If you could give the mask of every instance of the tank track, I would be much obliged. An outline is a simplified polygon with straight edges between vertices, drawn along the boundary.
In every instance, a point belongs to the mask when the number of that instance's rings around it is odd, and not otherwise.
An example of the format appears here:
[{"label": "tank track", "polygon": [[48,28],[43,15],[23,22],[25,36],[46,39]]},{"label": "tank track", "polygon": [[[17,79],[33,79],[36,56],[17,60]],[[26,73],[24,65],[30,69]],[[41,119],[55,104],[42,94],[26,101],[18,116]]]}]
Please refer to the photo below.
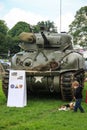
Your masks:
[{"label": "tank track", "polygon": [[71,88],[71,83],[73,80],[73,74],[68,72],[69,73],[64,73],[61,75],[61,79],[60,82],[61,80],[60,84],[61,90],[62,99],[65,100],[72,100],[73,96],[72,87]]},{"label": "tank track", "polygon": [[8,90],[9,78],[9,72],[10,71],[6,70],[5,74],[2,79],[2,89],[6,97],[8,96]]},{"label": "tank track", "polygon": [[83,88],[84,84],[84,72],[82,69],[82,71],[77,73],[73,72],[66,72],[62,74],[61,75],[60,83],[61,91],[61,95],[63,100],[68,101],[72,101],[73,97],[73,95],[72,82],[75,80],[77,80]]}]

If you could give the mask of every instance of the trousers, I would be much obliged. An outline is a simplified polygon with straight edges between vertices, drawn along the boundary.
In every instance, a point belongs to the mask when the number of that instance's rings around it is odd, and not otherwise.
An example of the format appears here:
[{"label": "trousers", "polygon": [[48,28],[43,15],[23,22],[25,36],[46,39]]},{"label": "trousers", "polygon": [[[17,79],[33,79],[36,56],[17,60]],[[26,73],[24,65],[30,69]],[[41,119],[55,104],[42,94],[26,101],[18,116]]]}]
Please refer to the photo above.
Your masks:
[{"label": "trousers", "polygon": [[78,108],[81,112],[84,112],[84,110],[82,106],[81,105],[82,99],[76,99],[76,102],[74,107],[74,111],[77,112]]}]

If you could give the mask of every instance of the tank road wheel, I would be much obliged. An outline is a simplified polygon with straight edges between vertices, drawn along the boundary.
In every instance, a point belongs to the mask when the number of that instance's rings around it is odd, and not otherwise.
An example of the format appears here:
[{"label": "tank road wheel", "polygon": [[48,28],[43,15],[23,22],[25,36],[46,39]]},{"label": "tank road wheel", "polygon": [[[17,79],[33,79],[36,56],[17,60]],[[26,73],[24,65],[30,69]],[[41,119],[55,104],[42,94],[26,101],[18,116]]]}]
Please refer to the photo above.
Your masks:
[{"label": "tank road wheel", "polygon": [[71,84],[73,79],[73,73],[68,73],[70,72],[66,73],[63,73],[61,76],[61,83],[60,81],[61,91],[62,99],[67,101],[71,101],[73,97],[73,93]]},{"label": "tank road wheel", "polygon": [[6,97],[8,96],[8,90],[9,78],[9,71],[6,71],[5,74],[2,79],[2,89]]}]

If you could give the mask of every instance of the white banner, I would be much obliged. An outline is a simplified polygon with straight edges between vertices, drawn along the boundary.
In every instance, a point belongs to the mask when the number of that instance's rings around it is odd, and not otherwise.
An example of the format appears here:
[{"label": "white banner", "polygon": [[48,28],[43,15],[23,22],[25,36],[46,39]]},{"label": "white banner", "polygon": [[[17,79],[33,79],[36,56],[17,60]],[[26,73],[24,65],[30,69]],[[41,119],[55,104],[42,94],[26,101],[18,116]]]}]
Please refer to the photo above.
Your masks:
[{"label": "white banner", "polygon": [[15,70],[10,70],[9,79],[9,84],[8,95],[7,106],[12,107],[23,107],[27,105],[27,96],[26,92],[27,94],[26,89],[26,78],[25,71]]}]

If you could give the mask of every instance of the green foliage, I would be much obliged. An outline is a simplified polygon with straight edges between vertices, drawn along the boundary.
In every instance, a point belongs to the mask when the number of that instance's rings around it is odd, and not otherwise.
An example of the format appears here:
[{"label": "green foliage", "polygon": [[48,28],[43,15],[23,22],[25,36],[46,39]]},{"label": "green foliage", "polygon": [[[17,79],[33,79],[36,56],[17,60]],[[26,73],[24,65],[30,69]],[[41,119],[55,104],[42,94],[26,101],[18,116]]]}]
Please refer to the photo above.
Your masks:
[{"label": "green foliage", "polygon": [[0,21],[0,54],[3,54],[7,52],[7,41],[6,34],[7,36],[8,27],[6,25],[5,21],[1,20]]},{"label": "green foliage", "polygon": [[2,84],[1,75],[0,77],[0,105],[3,105],[5,103],[6,99],[5,95],[3,93],[2,88]]},{"label": "green foliage", "polygon": [[23,21],[19,22],[13,27],[13,28],[8,31],[8,34],[12,37],[18,36],[21,32],[30,32],[31,31],[30,24],[29,24],[25,22],[21,22]]},{"label": "green foliage", "polygon": [[12,55],[13,52],[13,54],[19,51],[20,49],[17,42],[18,42],[18,39],[16,37],[12,38],[11,36],[7,35],[6,36],[2,34],[0,34],[0,40],[1,38],[0,47],[0,51],[1,49],[0,54],[2,57],[3,58],[7,58],[8,51],[9,49]]},{"label": "green foliage", "polygon": [[54,22],[52,22],[48,20],[49,21],[42,21],[37,23],[37,25],[39,28],[40,30],[40,27],[44,27],[46,31],[49,31],[56,32],[55,28],[56,28],[54,24]]},{"label": "green foliage", "polygon": [[32,28],[34,33],[39,33],[40,32],[40,28],[38,24],[37,25],[33,25]]},{"label": "green foliage", "polygon": [[6,53],[7,49],[7,45],[6,44],[7,40],[6,42],[6,36],[4,34],[0,32],[0,54],[2,54]]},{"label": "green foliage", "polygon": [[74,43],[75,44],[79,44],[83,46],[87,45],[87,6],[80,8],[76,13],[74,21],[73,21],[69,27],[70,27],[69,32],[73,37]]},{"label": "green foliage", "polygon": [[5,35],[7,34],[8,28],[4,20],[0,20],[0,33],[1,33]]}]

